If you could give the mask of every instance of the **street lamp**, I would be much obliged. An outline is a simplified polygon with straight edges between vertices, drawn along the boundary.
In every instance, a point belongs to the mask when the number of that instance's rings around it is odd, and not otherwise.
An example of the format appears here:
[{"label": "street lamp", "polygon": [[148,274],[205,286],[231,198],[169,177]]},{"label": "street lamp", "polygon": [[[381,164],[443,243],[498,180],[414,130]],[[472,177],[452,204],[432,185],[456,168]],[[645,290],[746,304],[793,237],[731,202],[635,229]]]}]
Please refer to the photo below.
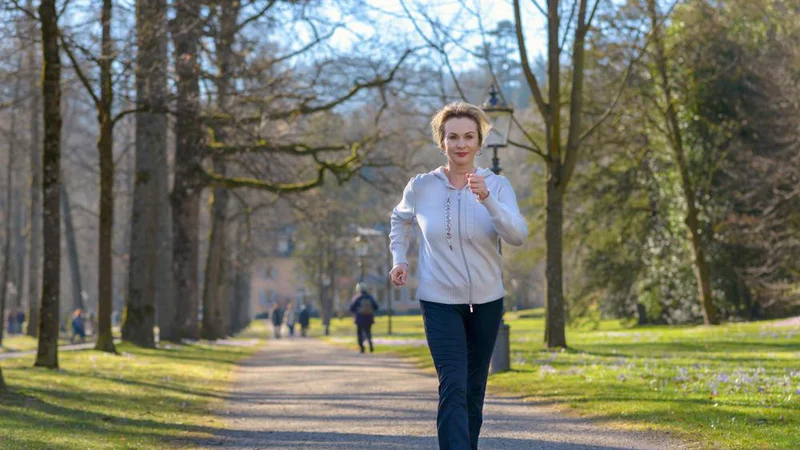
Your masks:
[{"label": "street lamp", "polygon": [[493,166],[491,170],[498,175],[502,169],[499,167],[498,148],[503,147],[507,147],[511,123],[514,110],[512,106],[508,104],[499,97],[495,84],[492,84],[489,91],[488,96],[482,107],[492,127],[486,139],[486,146],[493,148]]},{"label": "street lamp", "polygon": [[363,282],[365,274],[363,259],[368,253],[369,249],[369,245],[367,241],[363,236],[359,234],[353,239],[353,243],[356,255],[359,259],[358,258],[358,263],[360,274],[359,282]]},{"label": "street lamp", "polygon": [[[498,175],[501,171],[497,153],[499,147],[507,147],[513,112],[513,107],[499,98],[496,86],[492,84],[489,91],[489,95],[482,107],[492,127],[486,141],[486,146],[493,148],[493,166],[491,170]],[[510,326],[501,319],[501,323],[499,328],[494,351],[492,355],[491,366],[492,373],[510,370],[510,347],[509,342]],[[502,254],[501,241],[498,241],[498,250]]]}]

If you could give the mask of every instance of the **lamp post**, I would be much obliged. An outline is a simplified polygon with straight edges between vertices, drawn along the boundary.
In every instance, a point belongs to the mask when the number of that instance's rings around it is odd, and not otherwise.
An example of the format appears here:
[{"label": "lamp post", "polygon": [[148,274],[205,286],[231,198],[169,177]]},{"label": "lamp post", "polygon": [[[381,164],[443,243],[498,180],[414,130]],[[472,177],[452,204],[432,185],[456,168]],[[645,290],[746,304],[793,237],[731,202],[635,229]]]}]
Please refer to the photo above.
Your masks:
[{"label": "lamp post", "polygon": [[[508,138],[514,109],[500,98],[496,86],[492,84],[489,91],[488,96],[482,107],[492,127],[486,140],[486,146],[493,148],[493,166],[491,170],[498,175],[501,171],[498,155],[498,149],[508,145]],[[504,322],[501,316],[501,321],[491,362],[491,373],[506,371],[510,369],[510,347],[509,342],[510,326]],[[501,241],[498,241],[498,250],[502,255],[502,248]]]},{"label": "lamp post", "polygon": [[358,264],[360,272],[359,282],[363,282],[365,274],[363,259],[367,254],[369,250],[369,244],[363,236],[359,234],[353,239],[353,243],[356,255],[358,258]]},{"label": "lamp post", "polygon": [[501,170],[499,164],[498,149],[502,147],[507,147],[508,143],[508,138],[514,110],[513,106],[509,105],[501,99],[495,85],[492,84],[489,91],[488,96],[482,107],[492,127],[486,140],[486,146],[493,148],[493,166],[491,170],[496,174],[500,174]]}]

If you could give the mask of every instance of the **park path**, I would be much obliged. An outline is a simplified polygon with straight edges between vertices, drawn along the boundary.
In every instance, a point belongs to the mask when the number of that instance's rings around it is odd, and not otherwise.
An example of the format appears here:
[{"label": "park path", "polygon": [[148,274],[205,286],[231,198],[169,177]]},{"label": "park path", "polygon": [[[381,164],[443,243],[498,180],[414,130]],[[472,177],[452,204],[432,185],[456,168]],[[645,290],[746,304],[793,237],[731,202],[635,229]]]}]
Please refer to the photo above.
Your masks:
[{"label": "park path", "polygon": [[[232,392],[219,412],[224,424],[216,436],[189,444],[192,449],[303,449],[326,450],[388,449],[397,450],[433,450],[437,449],[435,424],[437,399],[437,378],[401,359],[384,355],[360,354],[356,351],[330,345],[317,339],[270,340],[262,351],[240,366]],[[487,395],[485,409],[485,419],[480,446],[484,450],[495,449],[580,450],[591,449],[681,449],[684,445],[663,435],[615,430],[588,421],[559,414],[552,408],[523,402],[519,398]]]}]

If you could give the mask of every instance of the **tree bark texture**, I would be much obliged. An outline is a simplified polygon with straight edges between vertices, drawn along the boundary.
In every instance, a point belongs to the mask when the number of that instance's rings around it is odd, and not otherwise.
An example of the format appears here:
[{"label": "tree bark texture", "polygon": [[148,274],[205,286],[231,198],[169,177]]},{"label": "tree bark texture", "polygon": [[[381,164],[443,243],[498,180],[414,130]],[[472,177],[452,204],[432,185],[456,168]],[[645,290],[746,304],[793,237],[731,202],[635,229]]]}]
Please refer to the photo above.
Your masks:
[{"label": "tree bark texture", "polygon": [[112,353],[116,353],[111,326],[113,291],[113,252],[114,180],[113,128],[112,110],[113,102],[112,67],[114,49],[111,31],[112,0],[103,0],[101,17],[102,29],[102,57],[100,61],[100,107],[98,113],[98,119],[100,126],[100,134],[97,145],[100,165],[100,203],[98,269],[98,320],[96,350]]},{"label": "tree bark texture", "polygon": [[58,25],[55,0],[42,0],[39,7],[39,15],[41,23],[41,36],[43,60],[42,95],[44,107],[43,176],[42,190],[43,196],[43,252],[42,293],[41,300],[38,347],[35,365],[39,367],[58,368],[59,307],[60,285],[60,151],[62,122],[61,111],[61,74]]},{"label": "tree bark texture", "polygon": [[79,255],[71,212],[71,205],[68,191],[64,185],[61,189],[61,199],[65,238],[67,246],[68,260],[70,270],[73,302],[72,303],[72,309],[85,309],[82,296],[82,286],[79,261]]},{"label": "tree bark texture", "polygon": [[[214,187],[211,202],[211,225],[204,283],[203,301],[204,305],[202,336],[206,339],[219,339],[225,337],[229,328],[228,322],[230,307],[230,300],[226,295],[226,274],[225,265],[227,260],[225,254],[227,233],[226,226],[229,193],[225,187]],[[239,0],[220,0],[219,5],[219,32],[216,38],[216,47],[218,72],[216,81],[217,89],[217,109],[221,112],[229,112],[231,91],[233,86],[235,57],[233,48],[240,5]],[[226,170],[224,156],[213,159],[213,170],[224,177]],[[223,128],[216,132],[223,141],[229,137]]]},{"label": "tree bark texture", "polygon": [[131,218],[129,276],[123,339],[143,347],[155,347],[154,327],[157,307],[159,309],[160,339],[178,340],[172,329],[172,319],[165,324],[164,320],[171,317],[169,303],[172,297],[158,298],[159,271],[172,270],[159,265],[159,247],[166,244],[159,233],[163,227],[160,220],[162,211],[160,194],[161,182],[159,170],[167,171],[166,165],[167,121],[165,113],[167,89],[166,70],[167,63],[166,18],[166,0],[137,0],[137,28],[138,48],[136,64],[137,111],[136,116],[136,151],[134,192]]},{"label": "tree bark texture", "polygon": [[[32,337],[37,337],[39,328],[39,307],[41,287],[42,231],[42,151],[41,122],[42,118],[41,95],[41,87],[38,83],[39,78],[31,77],[29,89],[30,113],[30,146],[29,150],[30,164],[30,176],[29,180],[30,192],[30,232],[28,256],[28,317],[27,334]],[[34,45],[29,47],[26,64],[29,73],[39,72],[38,68],[39,64]],[[30,27],[29,34],[32,39],[38,31],[34,21],[30,19]],[[28,10],[33,9],[33,1],[29,0],[26,4]]]},{"label": "tree bark texture", "polygon": [[176,140],[176,151],[174,173],[174,183],[171,199],[173,218],[173,261],[177,304],[176,324],[180,337],[194,339],[199,338],[198,319],[198,303],[199,213],[202,184],[199,179],[201,158],[204,146],[203,131],[200,121],[200,97],[197,55],[202,23],[196,3],[191,0],[175,0],[175,18],[171,24],[175,50],[177,83],[176,120],[175,130]]},{"label": "tree bark texture", "polygon": [[[13,192],[14,141],[9,143],[9,153],[6,177],[7,183],[5,209],[4,214],[5,218],[3,254],[2,284],[0,284],[0,345],[2,345],[7,314],[6,309],[8,304],[7,299],[7,288],[10,269],[12,222],[10,215],[12,210]],[[13,119],[14,115],[12,113],[12,136],[14,131]]]},{"label": "tree bark texture", "polygon": [[[214,188],[211,202],[212,216],[207,259],[204,281],[203,306],[203,314],[201,334],[202,338],[212,340],[221,339],[226,336],[227,327],[223,319],[225,314],[223,310],[224,294],[224,262],[226,227],[227,201],[228,193],[226,188],[222,187]],[[215,171],[224,175],[224,162],[218,159],[214,165]]]}]

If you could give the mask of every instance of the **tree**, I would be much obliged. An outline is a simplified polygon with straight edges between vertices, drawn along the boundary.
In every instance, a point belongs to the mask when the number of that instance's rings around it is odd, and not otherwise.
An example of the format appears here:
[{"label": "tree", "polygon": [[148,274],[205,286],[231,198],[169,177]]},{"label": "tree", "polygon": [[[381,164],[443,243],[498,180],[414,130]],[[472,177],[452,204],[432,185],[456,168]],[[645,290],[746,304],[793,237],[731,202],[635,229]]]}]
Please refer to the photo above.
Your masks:
[{"label": "tree", "polygon": [[[197,316],[198,305],[197,266],[199,251],[199,202],[201,190],[206,187],[249,188],[268,192],[285,194],[305,192],[323,186],[327,174],[332,174],[339,183],[344,183],[356,174],[363,164],[363,158],[377,139],[373,134],[334,144],[327,142],[313,143],[303,133],[305,127],[364,92],[375,89],[382,89],[393,81],[401,65],[412,50],[403,51],[397,63],[388,68],[367,58],[345,58],[321,61],[314,67],[302,73],[310,79],[300,85],[294,69],[281,67],[281,63],[308,52],[332,36],[337,27],[322,36],[313,26],[314,40],[296,51],[258,61],[243,71],[249,78],[241,83],[252,92],[236,94],[243,99],[229,106],[231,112],[203,115],[200,104],[199,76],[202,71],[198,58],[198,47],[201,38],[200,13],[193,3],[176,2],[176,17],[170,24],[175,45],[177,82],[175,179],[172,193],[175,275],[178,292],[179,309],[188,313],[180,319],[181,336],[192,338],[198,337]],[[275,128],[292,130],[292,140],[274,138],[260,139],[253,127],[267,122]],[[217,161],[215,167],[222,161],[235,161],[248,176],[239,176],[235,173],[219,174],[202,165],[207,158]],[[247,163],[269,154],[273,173],[256,173]],[[269,10],[272,2],[257,14],[239,21],[232,29],[230,36],[237,36],[246,25]],[[355,81],[332,73],[327,80],[329,67],[363,71]],[[255,96],[264,96],[264,78],[278,80],[268,86],[267,101]],[[300,169],[286,172],[275,171],[281,165]],[[226,127],[232,129],[217,136],[216,131]],[[369,78],[363,75],[367,69],[375,73]],[[284,75],[276,77],[270,71],[278,71]],[[377,120],[385,106],[376,111]],[[252,112],[261,109],[260,115]],[[301,9],[308,5],[298,4]]]},{"label": "tree", "polygon": [[585,40],[599,2],[588,12],[587,0],[576,0],[571,9],[578,11],[574,24],[567,23],[567,31],[573,26],[570,98],[566,115],[568,119],[566,142],[562,140],[562,127],[563,109],[561,82],[562,43],[559,34],[561,30],[561,2],[554,0],[547,1],[548,59],[547,84],[548,90],[546,100],[530,65],[524,34],[524,27],[519,0],[514,0],[515,25],[520,57],[527,83],[533,95],[535,103],[544,123],[546,144],[544,153],[533,139],[529,139],[531,145],[529,149],[543,158],[547,167],[546,190],[546,216],[545,237],[547,245],[546,256],[546,277],[547,281],[545,341],[549,347],[567,347],[565,331],[566,317],[563,287],[563,216],[564,200],[568,185],[576,166],[581,143],[593,128],[583,129],[583,94],[585,62]]},{"label": "tree", "polygon": [[113,195],[114,175],[113,132],[115,124],[128,113],[124,111],[113,116],[113,95],[112,66],[114,62],[114,46],[111,33],[112,0],[103,0],[101,11],[101,55],[98,61],[100,72],[100,96],[97,95],[89,79],[84,73],[65,39],[61,39],[65,52],[72,63],[75,71],[92,99],[96,109],[100,132],[97,145],[100,167],[100,195],[98,271],[98,328],[95,349],[106,352],[116,353],[111,327],[113,284],[113,271],[112,248],[114,199]]},{"label": "tree", "polygon": [[663,22],[660,16],[655,0],[647,0],[647,7],[650,18],[654,49],[655,74],[658,78],[663,99],[663,108],[666,121],[666,136],[675,156],[675,163],[680,174],[681,184],[686,205],[685,225],[689,234],[693,255],[693,262],[703,314],[705,324],[710,325],[720,324],[717,312],[712,300],[710,274],[702,233],[697,204],[695,186],[690,174],[689,164],[686,155],[684,139],[678,117],[668,65],[668,57],[666,51],[662,26]]},{"label": "tree", "polygon": [[200,42],[202,21],[200,11],[195,2],[188,0],[175,0],[175,17],[170,24],[175,54],[175,70],[177,77],[177,92],[175,116],[175,132],[176,146],[173,188],[171,195],[173,230],[173,263],[176,286],[176,307],[183,314],[175,316],[177,338],[198,339],[198,302],[197,271],[199,250],[198,235],[199,203],[203,184],[198,181],[197,173],[200,165],[203,139],[201,123],[198,48]]},{"label": "tree", "polygon": [[[225,249],[228,200],[228,192],[225,187],[216,186],[210,199],[211,219],[211,226],[203,292],[203,318],[201,334],[204,339],[219,339],[225,337],[229,327],[224,318],[229,316],[225,301]],[[224,0],[219,2],[219,29],[215,44],[218,72],[216,81],[217,91],[217,110],[223,113],[230,111],[230,96],[234,78],[233,70],[236,58],[233,48],[241,3],[237,0]],[[213,159],[213,167],[215,172],[225,176],[226,167],[224,158],[219,156]],[[224,129],[215,130],[215,134],[223,139],[227,137]]]},{"label": "tree", "polygon": [[[137,17],[138,42],[137,61],[137,119],[136,123],[137,161],[136,190],[132,214],[131,269],[130,292],[127,310],[134,312],[144,319],[139,321],[131,321],[129,329],[136,329],[135,333],[145,337],[144,342],[149,342],[152,331],[152,305],[155,304],[161,341],[179,341],[180,333],[177,324],[172,257],[172,227],[168,180],[167,133],[167,120],[166,113],[168,97],[167,78],[168,57],[167,52],[167,5],[165,0],[148,0],[141,2]],[[153,235],[152,226],[156,228]]]},{"label": "tree", "polygon": [[2,372],[2,368],[0,368],[0,391],[3,391],[7,389],[3,376]]},{"label": "tree", "polygon": [[44,258],[38,347],[35,366],[39,367],[58,368],[59,303],[60,299],[60,187],[61,132],[62,124],[61,109],[61,69],[59,45],[59,31],[55,0],[42,0],[39,7],[39,19],[41,23],[42,57],[43,64],[42,93],[44,108],[43,175],[42,191],[43,195],[43,244]]},{"label": "tree", "polygon": [[72,281],[72,294],[73,300],[72,305],[72,309],[85,309],[83,302],[83,294],[76,237],[72,218],[71,207],[68,190],[66,186],[62,186],[61,194],[62,210],[64,229],[67,246],[68,259]]},{"label": "tree", "polygon": [[[40,77],[34,77],[32,73],[40,73],[39,64],[34,45],[30,45],[26,54],[26,72],[30,74],[30,82],[28,86],[30,133],[29,149],[30,169],[29,185],[30,189],[30,234],[28,252],[28,319],[27,334],[32,337],[37,337],[39,328],[39,307],[42,278],[40,272],[42,253],[41,243],[42,239],[42,154],[41,139],[42,103],[41,88],[36,81]],[[34,19],[28,18],[29,26],[28,33],[29,39],[34,40],[37,32],[37,25]],[[27,10],[33,10],[33,0],[27,0],[26,5]]]},{"label": "tree", "polygon": [[[15,156],[15,149],[17,140],[16,131],[16,115],[12,109],[12,114],[10,128],[7,132],[8,150],[9,154],[7,164],[6,177],[7,187],[6,185],[5,218],[5,223],[3,251],[3,265],[1,282],[0,287],[0,345],[2,345],[3,337],[5,330],[8,287],[11,262],[11,254],[13,202],[13,194],[14,190],[13,175]],[[20,85],[21,77],[18,76],[16,82],[14,103],[15,107],[19,100]],[[21,67],[21,60],[17,65]]]},{"label": "tree", "polygon": [[140,0],[138,4],[136,22],[137,31],[136,80],[136,171],[131,223],[129,284],[122,338],[143,347],[153,347],[155,343],[153,327],[157,315],[161,341],[179,341],[173,284],[171,257],[170,207],[168,202],[167,127],[166,107],[167,103],[167,0]]}]

